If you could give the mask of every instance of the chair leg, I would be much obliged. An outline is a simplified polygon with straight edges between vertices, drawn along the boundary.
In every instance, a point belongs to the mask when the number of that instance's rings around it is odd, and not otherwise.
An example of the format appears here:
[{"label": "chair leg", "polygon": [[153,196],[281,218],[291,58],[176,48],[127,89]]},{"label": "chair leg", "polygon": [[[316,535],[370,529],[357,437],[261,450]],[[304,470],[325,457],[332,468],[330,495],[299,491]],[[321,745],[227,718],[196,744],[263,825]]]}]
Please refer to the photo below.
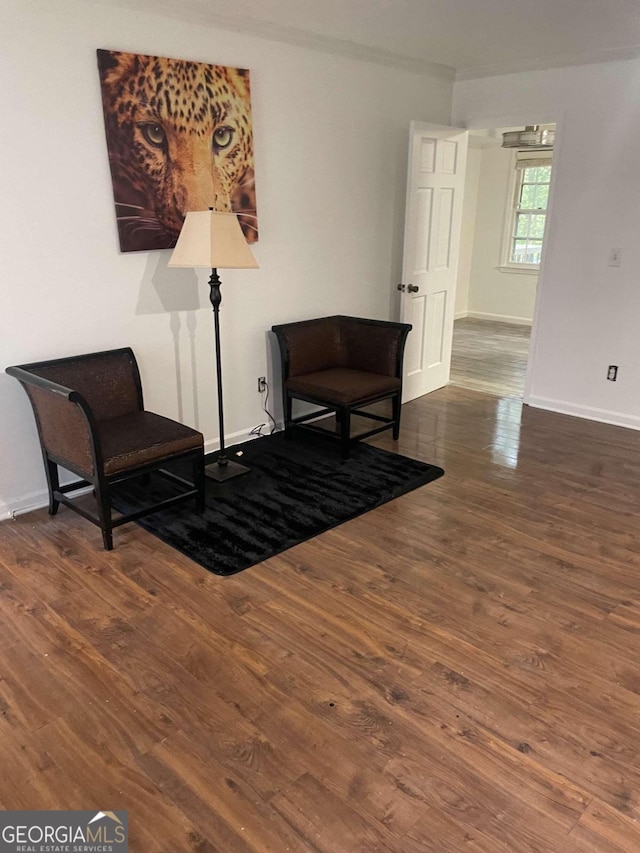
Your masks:
[{"label": "chair leg", "polygon": [[340,428],[341,455],[343,460],[348,460],[350,453],[350,410],[346,408],[336,410],[336,415]]},{"label": "chair leg", "polygon": [[95,493],[98,505],[98,514],[102,531],[103,544],[105,550],[109,551],[113,549],[113,539],[110,500],[108,483],[102,481],[98,481],[95,486]]},{"label": "chair leg", "polygon": [[49,515],[54,515],[57,513],[59,506],[59,501],[54,498],[54,493],[59,487],[58,465],[46,457],[45,458],[45,469],[49,495],[49,504],[48,509]]},{"label": "chair leg", "polygon": [[394,440],[398,440],[400,428],[401,406],[401,398],[400,394],[396,394],[392,399],[392,415],[393,419],[392,436]]},{"label": "chair leg", "polygon": [[203,512],[205,508],[205,475],[204,454],[204,450],[195,456],[193,466],[193,476],[194,484],[197,490],[196,501],[196,508],[198,512]]},{"label": "chair leg", "polygon": [[283,394],[283,409],[284,423],[285,437],[291,437],[293,402],[292,398],[289,396],[285,390]]}]

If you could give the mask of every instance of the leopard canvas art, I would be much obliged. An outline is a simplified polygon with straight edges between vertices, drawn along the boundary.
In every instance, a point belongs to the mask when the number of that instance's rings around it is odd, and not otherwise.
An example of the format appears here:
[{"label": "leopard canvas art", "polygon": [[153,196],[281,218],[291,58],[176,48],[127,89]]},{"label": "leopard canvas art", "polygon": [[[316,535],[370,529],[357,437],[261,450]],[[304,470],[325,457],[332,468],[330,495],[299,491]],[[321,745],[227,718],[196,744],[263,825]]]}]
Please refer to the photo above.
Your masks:
[{"label": "leopard canvas art", "polygon": [[121,250],[125,252],[174,247],[187,211],[213,209],[236,212],[248,243],[258,239],[249,70],[188,61],[105,50],[97,51],[108,150]]}]

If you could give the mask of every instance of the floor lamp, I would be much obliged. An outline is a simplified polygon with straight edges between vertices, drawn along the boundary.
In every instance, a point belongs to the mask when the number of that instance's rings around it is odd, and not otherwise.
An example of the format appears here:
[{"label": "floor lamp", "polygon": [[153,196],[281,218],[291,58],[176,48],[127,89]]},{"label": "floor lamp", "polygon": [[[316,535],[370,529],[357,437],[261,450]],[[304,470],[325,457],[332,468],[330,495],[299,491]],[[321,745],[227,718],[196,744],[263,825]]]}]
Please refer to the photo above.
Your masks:
[{"label": "floor lamp", "polygon": [[249,468],[229,459],[225,449],[224,416],[219,316],[221,300],[219,269],[254,269],[259,268],[249,248],[236,215],[232,213],[215,212],[212,208],[206,211],[187,212],[186,216],[174,250],[168,263],[170,267],[210,268],[210,300],[213,308],[214,318],[220,449],[215,461],[205,468],[206,477],[222,482],[248,472]]}]

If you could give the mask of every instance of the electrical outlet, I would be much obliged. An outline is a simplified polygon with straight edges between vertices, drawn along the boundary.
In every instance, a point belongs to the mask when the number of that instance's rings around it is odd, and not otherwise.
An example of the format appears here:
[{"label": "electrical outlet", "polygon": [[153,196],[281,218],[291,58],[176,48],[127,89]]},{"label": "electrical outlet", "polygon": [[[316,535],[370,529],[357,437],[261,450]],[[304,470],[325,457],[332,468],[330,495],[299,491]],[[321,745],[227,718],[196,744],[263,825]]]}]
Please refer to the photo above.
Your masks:
[{"label": "electrical outlet", "polygon": [[609,365],[607,373],[607,380],[613,381],[617,381],[618,366],[614,365]]},{"label": "electrical outlet", "polygon": [[258,377],[258,393],[262,393],[266,391],[266,377],[262,376],[264,377]]}]

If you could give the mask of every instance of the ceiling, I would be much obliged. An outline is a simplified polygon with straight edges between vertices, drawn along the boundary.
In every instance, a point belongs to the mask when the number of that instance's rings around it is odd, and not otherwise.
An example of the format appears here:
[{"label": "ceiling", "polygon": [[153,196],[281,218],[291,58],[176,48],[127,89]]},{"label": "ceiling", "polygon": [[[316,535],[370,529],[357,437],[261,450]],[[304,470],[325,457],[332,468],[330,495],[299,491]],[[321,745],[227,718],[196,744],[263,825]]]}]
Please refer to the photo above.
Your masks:
[{"label": "ceiling", "polygon": [[442,73],[456,73],[458,78],[475,77],[509,72],[630,58],[640,56],[640,0],[97,0],[202,23],[301,44],[417,68],[439,66]]}]

